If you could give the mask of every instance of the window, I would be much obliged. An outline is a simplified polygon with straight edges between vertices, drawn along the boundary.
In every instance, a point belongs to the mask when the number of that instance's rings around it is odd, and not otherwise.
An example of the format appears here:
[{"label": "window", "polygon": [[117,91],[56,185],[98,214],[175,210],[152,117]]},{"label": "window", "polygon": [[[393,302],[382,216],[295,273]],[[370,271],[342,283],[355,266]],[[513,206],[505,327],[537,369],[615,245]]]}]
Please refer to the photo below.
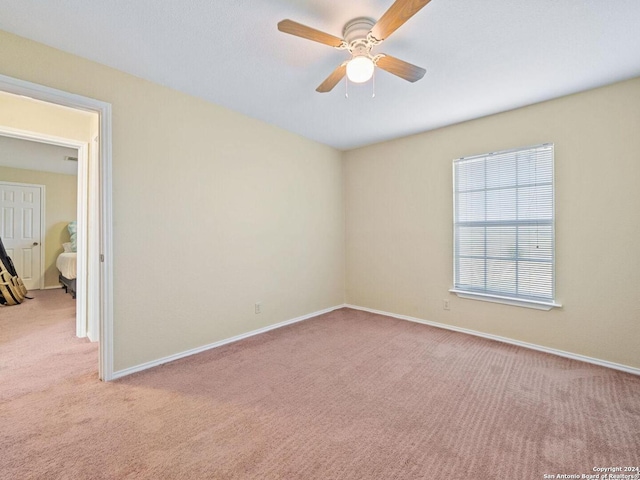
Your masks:
[{"label": "window", "polygon": [[473,298],[544,309],[561,306],[555,303],[554,202],[554,147],[551,143],[536,146],[457,159],[453,162],[454,190],[454,287],[451,291],[464,298]]}]

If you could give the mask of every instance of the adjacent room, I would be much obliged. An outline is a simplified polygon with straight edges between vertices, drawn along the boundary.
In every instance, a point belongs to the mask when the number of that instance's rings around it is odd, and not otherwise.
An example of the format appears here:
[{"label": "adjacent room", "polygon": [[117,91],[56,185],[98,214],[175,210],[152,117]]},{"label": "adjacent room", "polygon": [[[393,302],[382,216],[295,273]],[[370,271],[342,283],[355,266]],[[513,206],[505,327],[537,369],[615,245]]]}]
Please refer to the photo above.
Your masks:
[{"label": "adjacent room", "polygon": [[[5,237],[15,219],[2,207],[2,231],[18,275],[0,267],[4,287],[21,277],[32,298],[0,308],[0,478],[422,479],[427,478],[640,478],[640,190],[640,2],[633,0],[537,1],[403,0],[216,2],[127,2],[6,0],[0,3],[0,188],[37,188],[46,193],[39,271]],[[75,226],[79,231],[77,283],[57,260],[70,249]],[[37,153],[28,138],[60,138],[58,146],[39,141]],[[50,155],[57,167],[33,167]]]},{"label": "adjacent room", "polygon": [[[76,220],[77,210],[77,151],[67,148],[3,136],[0,136],[0,187],[5,191],[16,188],[29,190],[39,186],[38,197],[44,196],[44,212],[40,208],[34,209],[35,213],[29,217],[30,224],[22,225],[23,218],[12,218],[13,224],[7,226],[9,218],[4,219],[3,227],[9,227],[8,232],[3,230],[5,246],[10,252],[17,251],[12,241],[17,237],[9,232],[23,229],[34,232],[32,245],[26,245],[30,254],[11,255],[29,290],[36,290],[59,287],[60,271],[56,265],[74,257],[68,255],[59,260],[60,254],[72,252],[71,238],[68,225]],[[42,248],[40,230],[43,216],[46,221],[44,228],[46,239],[45,243],[44,262],[41,261],[41,253],[38,248]],[[75,279],[75,266],[71,264],[63,267],[69,276]],[[0,202],[1,208],[10,208],[4,204],[6,195],[1,195]]]}]

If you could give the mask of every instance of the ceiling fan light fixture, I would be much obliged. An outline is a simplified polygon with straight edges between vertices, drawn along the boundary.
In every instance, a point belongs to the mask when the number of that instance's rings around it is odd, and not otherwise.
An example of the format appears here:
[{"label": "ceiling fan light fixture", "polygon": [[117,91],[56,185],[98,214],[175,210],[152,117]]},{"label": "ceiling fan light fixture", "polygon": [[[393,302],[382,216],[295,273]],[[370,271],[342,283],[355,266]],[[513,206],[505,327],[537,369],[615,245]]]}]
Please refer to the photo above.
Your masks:
[{"label": "ceiling fan light fixture", "polygon": [[363,83],[369,80],[373,76],[374,68],[374,61],[366,55],[354,56],[347,64],[346,69],[347,76],[350,81],[354,83]]},{"label": "ceiling fan light fixture", "polygon": [[365,83],[373,77],[375,69],[379,68],[410,82],[415,82],[423,77],[426,72],[424,69],[382,53],[372,55],[371,49],[379,45],[408,20],[432,0],[396,0],[377,21],[367,17],[357,17],[348,22],[343,29],[343,39],[288,19],[284,19],[278,23],[278,31],[327,45],[339,50],[346,50],[351,55],[351,59],[340,64],[315,90],[320,93],[328,93],[345,77],[353,83]]}]

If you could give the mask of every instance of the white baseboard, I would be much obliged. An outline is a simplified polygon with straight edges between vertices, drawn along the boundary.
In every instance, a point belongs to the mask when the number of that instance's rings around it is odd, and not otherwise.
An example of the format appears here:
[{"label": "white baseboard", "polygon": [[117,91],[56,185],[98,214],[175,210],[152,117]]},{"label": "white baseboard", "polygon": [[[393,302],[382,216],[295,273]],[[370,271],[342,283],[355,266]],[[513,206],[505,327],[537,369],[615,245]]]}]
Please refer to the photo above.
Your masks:
[{"label": "white baseboard", "polygon": [[445,324],[368,308],[349,304],[342,304],[298,317],[209,344],[121,370],[113,373],[111,380],[119,378],[154,367],[215,348],[308,319],[343,308],[349,308],[386,316],[407,321],[413,322],[493,340],[555,355],[566,358],[609,368],[633,374],[640,375],[640,368],[633,367],[604,360],[533,344],[495,335]]},{"label": "white baseboard", "polygon": [[408,316],[391,313],[354,305],[346,304],[345,307],[408,321],[472,335],[497,341],[551,354],[570,359],[597,365],[637,375],[640,375],[640,368],[633,367],[604,360],[564,351],[538,345],[517,340],[477,331],[454,326],[430,321]]},{"label": "white baseboard", "polygon": [[114,372],[109,380],[113,380],[138,372],[183,358],[247,338],[302,321],[343,308],[347,305],[343,304],[308,314],[255,330],[216,342],[168,356]]},{"label": "white baseboard", "polygon": [[57,289],[61,289],[64,287],[61,284],[60,285],[50,286],[46,286],[43,288],[44,290]]}]

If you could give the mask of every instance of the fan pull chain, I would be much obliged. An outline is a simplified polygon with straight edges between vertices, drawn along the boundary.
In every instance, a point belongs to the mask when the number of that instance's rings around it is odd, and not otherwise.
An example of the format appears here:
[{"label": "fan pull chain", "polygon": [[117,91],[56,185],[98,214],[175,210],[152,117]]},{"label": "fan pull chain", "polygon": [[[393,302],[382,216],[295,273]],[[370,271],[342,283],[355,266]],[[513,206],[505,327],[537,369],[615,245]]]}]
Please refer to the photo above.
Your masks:
[{"label": "fan pull chain", "polygon": [[345,98],[347,99],[349,98],[348,91],[348,79],[346,75],[345,78]]},{"label": "fan pull chain", "polygon": [[375,69],[374,69],[372,77],[372,98],[375,98]]}]

